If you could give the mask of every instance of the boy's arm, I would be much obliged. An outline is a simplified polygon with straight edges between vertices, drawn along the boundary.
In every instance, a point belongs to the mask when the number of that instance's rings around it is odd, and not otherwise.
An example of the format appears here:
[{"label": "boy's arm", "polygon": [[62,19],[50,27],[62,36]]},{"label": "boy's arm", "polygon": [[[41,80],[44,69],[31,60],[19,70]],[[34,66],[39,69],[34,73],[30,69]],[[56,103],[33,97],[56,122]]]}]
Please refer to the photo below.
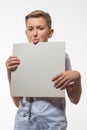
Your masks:
[{"label": "boy's arm", "polygon": [[[10,88],[11,90],[11,71],[15,70],[17,67],[19,63],[20,62],[17,62],[16,58],[17,60],[17,58],[13,56],[14,57],[9,57],[6,62],[7,74]],[[19,108],[19,99],[20,101],[21,97],[12,97],[13,101],[17,108],[18,106]],[[13,64],[17,64],[15,66],[15,68]],[[14,62],[13,63],[13,61],[14,61]]]},{"label": "boy's arm", "polygon": [[81,76],[79,72],[77,71],[72,71],[71,75],[73,72],[74,78],[74,82],[73,83],[68,85],[66,88],[68,97],[69,97],[72,103],[77,104],[79,102],[81,95],[82,91],[81,82]]},{"label": "boy's arm", "polygon": [[61,90],[66,88],[68,96],[70,99],[72,103],[77,104],[79,102],[81,95],[82,91],[81,84],[81,76],[79,72],[78,71],[70,70],[69,71],[65,71],[55,76],[52,80],[53,82],[54,80],[54,87],[58,88],[62,89]]},{"label": "boy's arm", "polygon": [[[79,72],[78,71],[74,71],[72,69],[71,66],[71,64],[70,59],[68,54],[66,52],[65,59],[65,68],[68,73],[67,74],[69,73],[69,77],[71,77],[71,79],[75,80],[71,85],[71,82],[68,86],[67,88],[66,86],[67,93],[72,103],[73,102],[75,104],[77,104],[79,102],[81,95],[82,91],[81,84],[81,76]],[[70,71],[67,70],[72,70],[73,71]]]}]

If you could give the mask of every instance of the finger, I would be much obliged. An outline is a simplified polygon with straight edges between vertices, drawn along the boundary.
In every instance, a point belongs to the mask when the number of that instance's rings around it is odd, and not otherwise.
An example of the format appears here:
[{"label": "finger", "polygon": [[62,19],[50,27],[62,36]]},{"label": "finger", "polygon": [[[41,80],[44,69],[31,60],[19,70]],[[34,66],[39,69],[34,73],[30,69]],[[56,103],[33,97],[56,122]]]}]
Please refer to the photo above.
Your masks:
[{"label": "finger", "polygon": [[13,68],[17,68],[19,64],[20,63],[16,63],[12,62],[12,63],[7,64],[7,69],[12,70]]},{"label": "finger", "polygon": [[20,64],[20,61],[11,61],[6,64],[9,66],[19,64]]},{"label": "finger", "polygon": [[56,75],[56,76],[52,78],[52,81],[54,81],[58,79],[58,78],[62,76],[63,72]]},{"label": "finger", "polygon": [[54,84],[56,88],[61,88],[61,85],[62,87],[65,83],[66,81],[67,83],[67,78],[66,80],[65,78],[61,80],[55,84]]},{"label": "finger", "polygon": [[58,78],[54,81],[54,87],[55,87],[64,80],[64,77],[62,76]]},{"label": "finger", "polygon": [[17,69],[18,65],[12,65],[14,66],[9,66],[8,69],[9,70],[13,71]]},{"label": "finger", "polygon": [[16,64],[20,64],[20,60],[17,58],[13,57],[9,57],[7,61],[6,62],[6,66],[10,66],[14,64],[15,65]]},{"label": "finger", "polygon": [[60,91],[61,90],[65,89],[68,83],[68,81],[67,81],[60,87]]}]

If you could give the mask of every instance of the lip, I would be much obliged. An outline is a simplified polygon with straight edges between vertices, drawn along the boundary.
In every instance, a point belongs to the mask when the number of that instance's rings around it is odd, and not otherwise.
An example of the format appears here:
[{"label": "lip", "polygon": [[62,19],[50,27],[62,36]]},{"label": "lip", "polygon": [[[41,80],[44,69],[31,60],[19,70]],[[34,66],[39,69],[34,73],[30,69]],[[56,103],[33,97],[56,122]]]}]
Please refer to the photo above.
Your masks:
[{"label": "lip", "polygon": [[39,39],[33,39],[32,43],[33,42],[35,44],[37,44],[39,41]]}]

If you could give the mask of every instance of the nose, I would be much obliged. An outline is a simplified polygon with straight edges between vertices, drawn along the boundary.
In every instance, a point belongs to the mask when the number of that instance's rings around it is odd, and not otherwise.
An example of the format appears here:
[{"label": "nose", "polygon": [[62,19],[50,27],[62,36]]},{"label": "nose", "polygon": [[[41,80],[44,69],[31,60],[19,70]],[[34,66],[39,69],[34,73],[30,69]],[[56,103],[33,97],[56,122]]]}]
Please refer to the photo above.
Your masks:
[{"label": "nose", "polygon": [[38,34],[37,29],[34,29],[33,34],[33,35],[35,38]]}]

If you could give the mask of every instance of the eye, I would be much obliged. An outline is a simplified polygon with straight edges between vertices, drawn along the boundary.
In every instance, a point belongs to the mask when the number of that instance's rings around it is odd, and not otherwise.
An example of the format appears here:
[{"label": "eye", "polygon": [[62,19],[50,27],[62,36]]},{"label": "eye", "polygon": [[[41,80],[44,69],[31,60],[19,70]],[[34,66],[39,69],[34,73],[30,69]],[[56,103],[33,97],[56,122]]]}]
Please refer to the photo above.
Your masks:
[{"label": "eye", "polygon": [[32,31],[34,29],[30,27],[31,28],[26,29],[29,31]]},{"label": "eye", "polygon": [[38,29],[42,30],[45,28],[41,27]]},{"label": "eye", "polygon": [[41,30],[44,30],[44,27],[42,26],[37,27]]}]

